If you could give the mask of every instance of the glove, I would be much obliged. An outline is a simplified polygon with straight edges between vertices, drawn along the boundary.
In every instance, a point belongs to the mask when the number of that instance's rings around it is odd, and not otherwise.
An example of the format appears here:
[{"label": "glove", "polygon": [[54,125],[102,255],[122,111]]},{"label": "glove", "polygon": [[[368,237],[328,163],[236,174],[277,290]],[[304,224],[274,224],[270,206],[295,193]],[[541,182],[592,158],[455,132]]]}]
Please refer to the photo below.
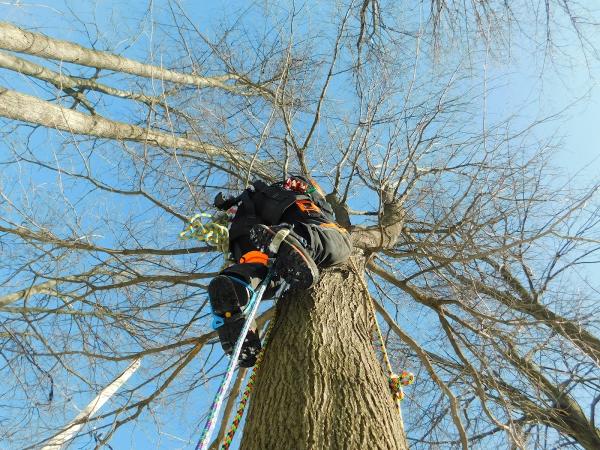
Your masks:
[{"label": "glove", "polygon": [[239,203],[241,197],[231,197],[225,198],[221,191],[214,197],[213,205],[218,209],[223,211],[227,210],[238,203]]},{"label": "glove", "polygon": [[250,187],[252,188],[252,191],[256,192],[260,192],[266,189],[269,185],[268,185],[264,182],[261,180],[257,180],[253,181]]}]

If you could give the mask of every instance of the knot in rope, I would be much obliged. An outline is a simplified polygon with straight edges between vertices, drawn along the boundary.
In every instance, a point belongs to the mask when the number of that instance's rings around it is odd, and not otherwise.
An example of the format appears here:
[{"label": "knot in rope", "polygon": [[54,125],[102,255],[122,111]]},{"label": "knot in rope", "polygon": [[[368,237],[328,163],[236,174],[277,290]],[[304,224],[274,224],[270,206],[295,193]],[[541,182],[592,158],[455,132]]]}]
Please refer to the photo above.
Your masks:
[{"label": "knot in rope", "polygon": [[[227,219],[227,215],[212,215],[204,213],[200,213],[191,218],[188,225],[180,234],[180,239],[196,239],[205,242],[209,245],[213,246],[225,254],[228,252],[229,240],[229,231],[226,225]],[[201,220],[204,218],[212,219],[206,223]]]},{"label": "knot in rope", "polygon": [[413,384],[415,380],[415,378],[414,374],[408,371],[404,370],[403,370],[400,376],[400,381],[403,386],[407,386]]},{"label": "knot in rope", "polygon": [[415,377],[411,372],[403,370],[400,375],[392,373],[389,378],[389,386],[393,396],[396,400],[400,400],[400,401],[404,399],[404,393],[402,387],[407,386],[414,383]]}]

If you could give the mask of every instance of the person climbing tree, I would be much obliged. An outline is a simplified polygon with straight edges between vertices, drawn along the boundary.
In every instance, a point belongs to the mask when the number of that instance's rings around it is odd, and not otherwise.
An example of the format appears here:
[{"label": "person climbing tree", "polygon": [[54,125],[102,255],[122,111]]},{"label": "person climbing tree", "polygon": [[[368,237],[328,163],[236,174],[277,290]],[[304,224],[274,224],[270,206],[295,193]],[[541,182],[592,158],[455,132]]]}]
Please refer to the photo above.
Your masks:
[{"label": "person climbing tree", "polygon": [[[344,262],[351,254],[351,243],[347,232],[335,222],[332,210],[316,182],[295,174],[282,181],[269,185],[260,180],[255,181],[237,197],[225,199],[220,192],[213,202],[218,209],[225,210],[238,206],[230,225],[229,236],[229,249],[236,263],[226,268],[209,283],[208,290],[211,307],[215,319],[213,324],[225,353],[231,354],[244,324],[244,308],[255,289],[267,275],[269,258],[273,258],[275,275],[264,295],[265,299],[272,298],[282,282],[287,282],[292,289],[308,289],[319,279],[319,267],[327,267]],[[254,325],[245,338],[238,364],[243,367],[252,367],[261,348],[261,342]],[[272,242],[276,235],[285,237],[275,254]]]}]

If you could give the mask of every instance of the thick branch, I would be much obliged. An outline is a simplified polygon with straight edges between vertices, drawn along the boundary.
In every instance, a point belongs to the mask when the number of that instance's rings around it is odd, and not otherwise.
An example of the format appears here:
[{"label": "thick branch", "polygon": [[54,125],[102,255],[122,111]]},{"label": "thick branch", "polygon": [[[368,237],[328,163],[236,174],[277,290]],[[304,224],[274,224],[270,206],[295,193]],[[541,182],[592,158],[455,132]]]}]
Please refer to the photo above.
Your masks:
[{"label": "thick branch", "polygon": [[[98,115],[88,115],[58,106],[35,97],[10,90],[0,86],[0,117],[27,122],[72,133],[92,136],[100,138],[121,141],[130,141],[168,148],[178,148],[200,153],[206,156],[208,160],[212,158],[222,158],[234,166],[247,170],[249,169],[248,158],[244,153],[234,149],[219,147],[207,143],[179,137],[150,129],[108,119]],[[269,172],[255,163],[252,170],[267,179],[271,178]]]},{"label": "thick branch", "polygon": [[383,212],[380,218],[379,225],[367,228],[361,228],[355,227],[352,231],[352,242],[355,247],[367,251],[373,251],[392,248],[398,241],[404,225],[405,212],[402,202],[391,201],[383,203]]},{"label": "thick branch", "polygon": [[68,76],[27,60],[13,55],[6,52],[0,51],[0,67],[10,70],[48,82],[60,89],[66,91],[77,88],[81,88],[88,89],[121,98],[125,98],[134,100],[149,104],[159,104],[162,102],[159,98],[145,95],[140,93],[129,92],[114,88],[90,79]]},{"label": "thick branch", "polygon": [[45,58],[67,62],[95,68],[121,72],[148,78],[200,87],[213,87],[235,92],[236,88],[223,83],[229,79],[238,79],[233,75],[229,75],[217,77],[203,77],[195,75],[181,73],[155,66],[142,63],[107,52],[92,50],[68,41],[54,39],[39,33],[30,32],[5,22],[0,22],[0,48]]},{"label": "thick branch", "polygon": [[350,231],[351,225],[350,217],[349,213],[349,209],[345,202],[340,202],[335,192],[326,195],[326,199],[330,204],[334,212],[336,222],[344,228]]},{"label": "thick branch", "polygon": [[40,294],[53,295],[57,295],[58,291],[57,292],[56,287],[59,281],[55,280],[50,280],[40,284],[9,294],[0,296],[0,307],[2,307],[17,301],[23,298],[28,298],[33,295]]},{"label": "thick branch", "polygon": [[109,248],[94,245],[81,237],[69,239],[62,239],[56,236],[47,230],[36,232],[25,227],[17,226],[14,228],[8,228],[0,225],[0,232],[14,235],[19,237],[24,240],[50,244],[63,248],[106,253],[113,255],[124,255],[128,256],[139,255],[154,255],[167,256],[182,255],[194,253],[206,253],[215,251],[215,247],[201,247],[172,249],[134,248],[130,249],[124,248],[119,249]]},{"label": "thick branch", "polygon": [[[487,285],[473,278],[469,278],[451,270],[452,275],[466,285],[474,288],[479,292],[486,294],[512,309],[528,315],[543,323],[551,329],[571,342],[591,358],[596,364],[600,364],[600,340],[591,333],[587,331],[574,321],[553,312],[547,307],[541,303],[529,301],[523,301],[523,299],[515,297],[506,292],[501,291]],[[526,300],[530,297],[526,296]]]},{"label": "thick branch", "polygon": [[518,370],[524,374],[545,394],[553,401],[553,416],[556,428],[575,438],[584,448],[592,450],[600,448],[600,431],[590,423],[579,405],[569,394],[546,378],[535,364],[519,355],[514,345],[507,341],[508,349],[506,353],[507,358],[513,361]]}]

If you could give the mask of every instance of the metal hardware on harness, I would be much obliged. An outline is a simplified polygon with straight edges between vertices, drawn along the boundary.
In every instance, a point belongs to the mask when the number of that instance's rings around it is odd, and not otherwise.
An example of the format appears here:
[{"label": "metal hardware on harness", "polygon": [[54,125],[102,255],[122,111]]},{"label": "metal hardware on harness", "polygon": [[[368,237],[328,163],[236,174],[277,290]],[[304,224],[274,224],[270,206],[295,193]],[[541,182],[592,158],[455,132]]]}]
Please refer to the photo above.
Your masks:
[{"label": "metal hardware on harness", "polygon": [[279,230],[274,237],[269,245],[268,250],[274,254],[276,254],[279,250],[279,248],[281,244],[290,233],[292,231],[289,229],[285,228],[280,230]]}]

